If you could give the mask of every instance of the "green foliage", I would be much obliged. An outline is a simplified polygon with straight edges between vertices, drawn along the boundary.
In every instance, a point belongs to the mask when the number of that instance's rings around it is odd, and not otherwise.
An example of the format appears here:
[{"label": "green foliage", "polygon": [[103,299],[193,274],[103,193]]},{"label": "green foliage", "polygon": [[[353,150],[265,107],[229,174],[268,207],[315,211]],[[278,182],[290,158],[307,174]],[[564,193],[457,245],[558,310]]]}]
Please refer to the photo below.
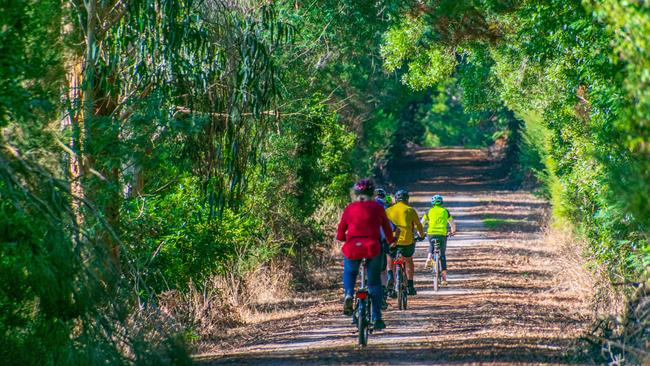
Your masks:
[{"label": "green foliage", "polygon": [[144,282],[156,292],[168,289],[183,289],[190,281],[200,285],[210,275],[216,273],[224,274],[229,272],[245,273],[251,268],[240,268],[240,262],[252,267],[269,258],[275,253],[274,247],[263,245],[265,234],[261,218],[251,215],[243,215],[227,209],[219,219],[210,214],[210,208],[205,199],[197,179],[192,177],[183,177],[165,192],[156,196],[132,198],[124,204],[125,225],[122,237],[129,244],[130,252],[138,262],[132,264],[137,268]]},{"label": "green foliage", "polygon": [[[166,289],[186,290],[188,282],[200,285],[213,274],[243,276],[281,254],[301,263],[322,239],[337,210],[348,201],[349,186],[356,177],[381,171],[411,143],[485,146],[506,135],[517,148],[523,173],[542,181],[558,215],[575,222],[590,240],[591,256],[618,277],[633,279],[649,265],[648,120],[649,111],[647,33],[650,22],[646,5],[606,0],[596,3],[565,1],[511,3],[491,0],[462,1],[306,2],[171,1],[155,0],[78,2],[66,6],[57,0],[0,2],[0,218],[0,332],[0,358],[15,364],[179,364],[187,361],[178,338],[137,317]],[[521,135],[513,111],[525,122]]]},{"label": "green foliage", "polygon": [[423,38],[432,31],[427,27],[423,18],[405,17],[403,22],[396,27],[389,29],[385,34],[385,39],[381,51],[385,61],[385,67],[390,73],[400,69],[405,60],[408,60],[407,72],[403,73],[402,80],[405,84],[416,90],[423,90],[429,87],[445,81],[452,75],[456,65],[455,58],[450,50],[440,45],[433,44],[425,48],[422,45]]},{"label": "green foliage", "polygon": [[451,146],[484,147],[491,146],[498,138],[506,136],[508,120],[501,110],[479,109],[480,107],[475,101],[466,99],[465,89],[462,89],[456,79],[450,78],[444,83],[439,85],[432,98],[432,102],[423,106],[425,108],[419,118],[426,130],[423,142],[424,146]]},{"label": "green foliage", "polygon": [[[57,31],[61,14],[61,2],[56,0],[38,0],[17,2],[5,0],[0,3],[0,91],[0,127],[4,127],[11,121],[28,121],[35,115],[45,117],[47,112],[52,112],[55,108],[53,101],[59,91],[60,83],[58,76],[61,72],[61,56]],[[47,44],[51,47],[42,47]]]},{"label": "green foliage", "polygon": [[156,331],[156,338],[151,339],[152,330],[145,330],[146,322],[136,316],[129,284],[116,277],[116,268],[107,263],[108,255],[105,244],[89,236],[86,229],[78,225],[71,203],[88,204],[72,199],[65,182],[56,178],[43,167],[4,152],[0,156],[0,270],[0,331],[4,335],[0,339],[0,357],[8,364],[34,365],[85,364],[130,364],[123,352],[131,352],[141,363],[164,364],[189,364],[183,345],[163,331]]},{"label": "green foliage", "polygon": [[[520,164],[544,184],[546,194],[551,195],[555,214],[575,223],[589,240],[591,258],[609,270],[612,279],[634,280],[647,270],[647,253],[650,213],[648,209],[648,109],[647,77],[648,62],[645,32],[650,25],[647,5],[615,1],[583,2],[574,0],[509,4],[493,1],[471,1],[460,3],[452,1],[424,2],[408,15],[418,21],[408,20],[386,35],[385,58],[389,69],[395,69],[402,63],[417,62],[420,53],[442,48],[454,50],[456,59],[461,59],[457,73],[465,101],[470,109],[498,109],[490,100],[497,101],[522,117],[525,122],[519,153]],[[442,59],[429,66],[431,70],[447,70],[450,60]],[[416,70],[413,77],[419,80],[424,73]]]},{"label": "green foliage", "polygon": [[229,259],[237,258],[236,271],[245,272],[274,254],[274,246],[255,246],[265,233],[261,218],[238,211],[249,166],[259,164],[260,148],[271,125],[269,110],[277,100],[277,74],[272,53],[286,43],[291,31],[278,22],[273,6],[247,8],[219,2],[137,0],[126,5],[118,1],[93,1],[64,5],[59,2],[3,2],[1,6],[0,86],[5,90],[0,98],[1,137],[0,158],[0,218],[2,278],[6,286],[0,290],[2,361],[14,364],[188,364],[183,344],[165,325],[156,323],[157,316],[149,304],[155,304],[157,291],[186,284],[227,268]]}]

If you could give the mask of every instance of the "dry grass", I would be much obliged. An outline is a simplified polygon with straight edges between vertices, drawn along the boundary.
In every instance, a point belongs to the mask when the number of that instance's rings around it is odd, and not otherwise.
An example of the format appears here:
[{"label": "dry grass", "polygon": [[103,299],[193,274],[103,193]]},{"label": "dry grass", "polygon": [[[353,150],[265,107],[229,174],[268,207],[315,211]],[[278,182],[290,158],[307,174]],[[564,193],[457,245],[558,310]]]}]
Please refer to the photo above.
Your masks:
[{"label": "dry grass", "polygon": [[160,311],[172,323],[181,326],[186,329],[187,341],[194,342],[217,338],[231,329],[245,325],[252,324],[268,319],[268,313],[273,313],[273,307],[264,305],[283,301],[289,298],[291,276],[287,269],[273,264],[258,267],[244,278],[239,277],[235,274],[228,276],[215,275],[205,282],[200,288],[190,283],[186,292],[173,290],[162,293],[159,297]]},{"label": "dry grass", "polygon": [[556,253],[555,261],[558,269],[555,273],[555,286],[554,290],[560,292],[569,292],[579,297],[583,304],[590,304],[594,307],[598,305],[593,301],[598,287],[599,280],[589,269],[582,254],[585,243],[580,241],[575,238],[571,231],[565,228],[546,228],[543,239],[546,246],[553,248]]},{"label": "dry grass", "polygon": [[561,270],[556,273],[555,291],[569,293],[580,298],[580,304],[588,308],[590,318],[594,319],[591,327],[583,337],[587,345],[586,350],[590,352],[594,362],[605,363],[612,365],[650,365],[650,295],[649,282],[643,282],[636,288],[631,296],[626,297],[623,292],[612,285],[602,267],[590,264],[584,255],[585,242],[579,239],[568,229],[555,228],[546,230],[544,238],[546,245],[553,246],[559,255],[557,262]]}]

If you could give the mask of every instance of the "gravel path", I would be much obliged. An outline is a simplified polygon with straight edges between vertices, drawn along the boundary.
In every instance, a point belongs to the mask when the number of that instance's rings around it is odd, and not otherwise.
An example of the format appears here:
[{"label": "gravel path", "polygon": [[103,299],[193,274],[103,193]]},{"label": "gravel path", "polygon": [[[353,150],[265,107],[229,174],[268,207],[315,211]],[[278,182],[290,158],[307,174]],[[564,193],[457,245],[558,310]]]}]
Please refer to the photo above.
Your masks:
[{"label": "gravel path", "polygon": [[445,204],[457,221],[459,234],[450,239],[447,252],[449,271],[449,285],[437,292],[433,291],[429,273],[422,270],[428,243],[418,242],[415,256],[417,296],[409,297],[409,310],[399,312],[394,301],[384,316],[388,327],[385,331],[372,334],[367,349],[358,349],[351,319],[341,315],[340,293],[331,292],[310,301],[293,317],[253,327],[254,336],[232,349],[223,350],[217,347],[196,357],[199,363],[209,365],[239,364],[280,365],[315,364],[403,364],[407,365],[456,364],[580,364],[579,358],[574,355],[573,346],[589,321],[587,306],[561,279],[562,262],[558,261],[559,249],[543,239],[541,228],[546,220],[547,204],[526,192],[506,190],[507,181],[498,176],[500,171],[480,150],[458,149],[421,149],[406,158],[392,174],[395,187],[407,187],[411,192],[411,203],[421,214],[427,209],[430,196],[440,192],[445,198]]}]

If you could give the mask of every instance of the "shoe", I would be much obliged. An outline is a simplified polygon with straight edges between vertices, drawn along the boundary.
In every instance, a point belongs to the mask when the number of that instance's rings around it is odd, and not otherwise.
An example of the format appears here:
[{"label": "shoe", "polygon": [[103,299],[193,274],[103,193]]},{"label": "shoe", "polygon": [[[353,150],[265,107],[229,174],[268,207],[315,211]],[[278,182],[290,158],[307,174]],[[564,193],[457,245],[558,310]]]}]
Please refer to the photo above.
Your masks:
[{"label": "shoe", "polygon": [[351,316],[353,313],[353,297],[350,295],[346,295],[344,299],[343,308],[343,314],[347,316]]},{"label": "shoe", "polygon": [[415,288],[413,287],[408,287],[408,294],[409,296],[413,296],[417,295],[417,292]]},{"label": "shoe", "polygon": [[388,292],[389,297],[393,299],[396,299],[397,297],[397,292],[393,289],[389,289]]},{"label": "shoe", "polygon": [[441,285],[446,287],[447,285],[447,281],[443,279],[441,282]]},{"label": "shoe", "polygon": [[381,319],[377,319],[379,320],[375,320],[373,328],[373,330],[378,331],[382,330],[386,328],[386,326],[383,320]]}]

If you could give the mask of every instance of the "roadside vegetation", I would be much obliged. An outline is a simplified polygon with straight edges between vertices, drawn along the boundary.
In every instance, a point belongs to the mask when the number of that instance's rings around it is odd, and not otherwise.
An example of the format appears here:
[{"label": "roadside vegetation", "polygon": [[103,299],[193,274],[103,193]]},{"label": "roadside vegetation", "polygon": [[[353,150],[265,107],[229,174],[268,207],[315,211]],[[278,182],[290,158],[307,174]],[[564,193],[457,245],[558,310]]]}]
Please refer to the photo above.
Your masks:
[{"label": "roadside vegetation", "polygon": [[650,260],[650,144],[649,140],[650,92],[648,81],[650,10],[645,3],[616,1],[424,1],[343,2],[182,0],[30,0],[0,2],[0,336],[0,358],[11,364],[189,364],[188,345],[221,329],[244,323],[255,302],[278,298],[291,289],[316,286],[316,271],[330,258],[330,227],[348,198],[351,181],[363,175],[383,179],[391,161],[413,145],[502,146],[511,176],[521,184],[532,184],[551,202],[555,221],[586,242],[585,255],[593,272],[603,273],[617,295],[627,299],[620,319],[600,322],[594,347],[610,347],[605,357],[640,360],[647,342],[647,291]]}]

